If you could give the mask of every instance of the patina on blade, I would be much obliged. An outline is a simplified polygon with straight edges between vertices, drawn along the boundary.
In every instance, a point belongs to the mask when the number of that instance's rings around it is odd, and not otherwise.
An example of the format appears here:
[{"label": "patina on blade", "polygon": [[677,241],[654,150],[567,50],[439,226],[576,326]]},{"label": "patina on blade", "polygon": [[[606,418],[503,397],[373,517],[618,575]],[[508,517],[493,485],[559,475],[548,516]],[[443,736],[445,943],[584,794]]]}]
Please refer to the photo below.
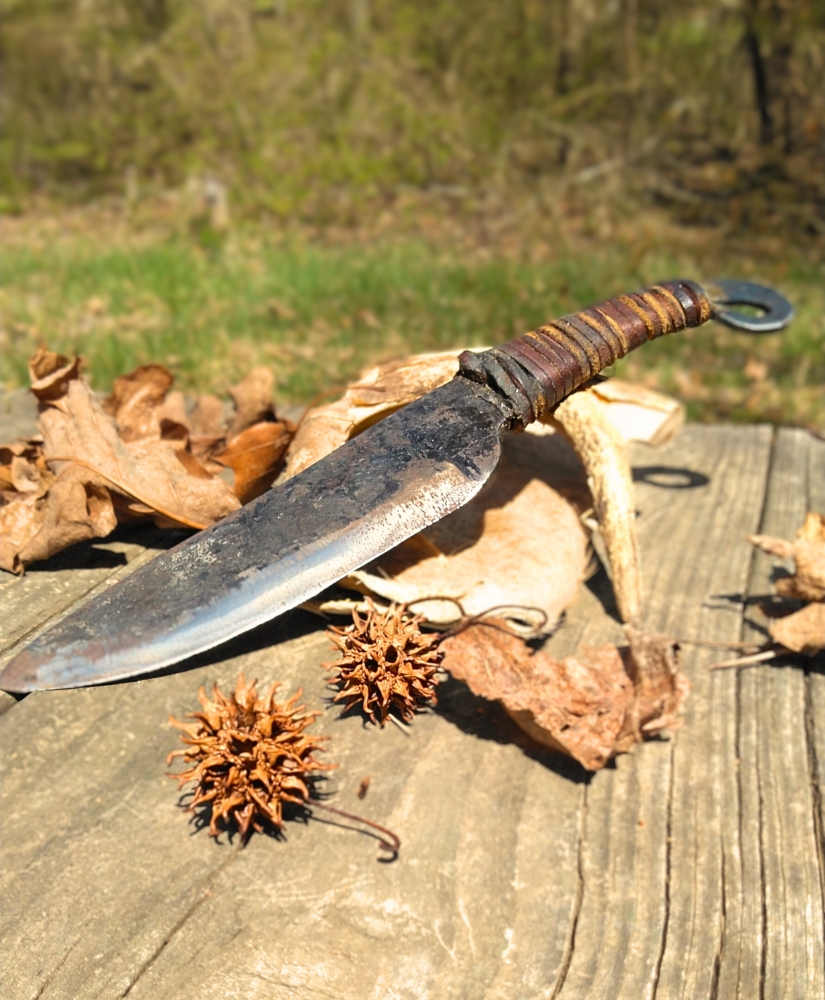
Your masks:
[{"label": "patina on blade", "polygon": [[510,412],[487,386],[471,386],[462,381],[450,382],[381,422],[291,480],[152,561],[44,633],[10,662],[0,677],[0,688],[17,692],[97,684],[145,674],[211,648],[294,607],[342,577],[467,502],[477,493],[497,464]]}]

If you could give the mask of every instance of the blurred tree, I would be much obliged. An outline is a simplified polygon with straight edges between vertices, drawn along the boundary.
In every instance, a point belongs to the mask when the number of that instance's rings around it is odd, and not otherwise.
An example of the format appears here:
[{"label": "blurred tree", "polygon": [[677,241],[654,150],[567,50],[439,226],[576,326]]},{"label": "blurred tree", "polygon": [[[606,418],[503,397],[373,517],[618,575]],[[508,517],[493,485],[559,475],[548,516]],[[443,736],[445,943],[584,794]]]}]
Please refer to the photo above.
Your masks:
[{"label": "blurred tree", "polygon": [[4,85],[0,101],[0,182],[7,191],[47,190],[80,196],[121,189],[126,170],[155,185],[177,184],[194,173],[212,172],[237,188],[243,200],[279,211],[320,210],[337,190],[370,191],[406,184],[510,185],[516,191],[549,178],[579,184],[599,176],[601,191],[650,192],[699,215],[717,213],[761,190],[772,204],[789,206],[789,219],[825,219],[825,5],[821,0],[686,0],[678,4],[661,0],[476,0],[472,5],[441,0],[47,0],[0,0],[0,53]]}]

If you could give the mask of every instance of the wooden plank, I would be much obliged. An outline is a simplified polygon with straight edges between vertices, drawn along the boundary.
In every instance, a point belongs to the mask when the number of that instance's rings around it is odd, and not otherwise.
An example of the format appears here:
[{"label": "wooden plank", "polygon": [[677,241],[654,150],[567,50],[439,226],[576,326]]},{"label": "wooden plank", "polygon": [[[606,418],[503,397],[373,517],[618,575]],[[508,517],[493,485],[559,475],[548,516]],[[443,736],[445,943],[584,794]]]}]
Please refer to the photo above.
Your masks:
[{"label": "wooden plank", "polygon": [[[707,671],[706,666],[720,655],[715,651],[687,646],[683,668],[689,672],[693,685],[684,725],[674,741],[668,877],[668,918],[656,994],[669,998],[714,996],[720,956],[730,931],[722,880],[738,850],[738,817],[736,787],[736,677]],[[681,636],[713,641],[737,640],[740,631],[742,596],[746,590],[751,554],[743,536],[758,525],[767,473],[771,434],[768,428],[753,428],[743,432],[728,427],[708,437],[703,467],[715,491],[706,494],[702,515],[684,525],[685,537],[670,543],[677,563],[685,552],[693,552],[690,564],[675,572],[671,582],[662,581],[655,589],[656,628],[672,634],[682,627]],[[685,603],[681,613],[673,606],[674,590]],[[660,535],[659,544],[667,548],[667,537]],[[693,546],[686,540],[693,533]]]},{"label": "wooden plank", "polygon": [[[819,803],[817,838],[820,845],[819,859],[823,897],[825,896],[825,650],[813,659],[807,678],[808,692],[808,727],[812,777],[815,795]],[[809,444],[808,491],[808,510],[825,514],[825,439],[810,434]]]},{"label": "wooden plank", "polygon": [[[569,972],[561,998],[619,998],[701,996],[712,991],[715,961],[725,940],[720,887],[723,858],[720,829],[723,811],[718,804],[729,791],[719,780],[733,766],[732,738],[719,737],[719,723],[735,712],[735,679],[710,675],[701,668],[707,658],[694,647],[686,647],[682,664],[694,683],[685,724],[670,743],[649,743],[618,763],[616,771],[599,772],[588,787],[586,840],[583,846],[583,895]],[[638,484],[639,530],[645,585],[645,627],[687,637],[737,638],[742,605],[716,599],[716,595],[745,592],[750,556],[740,537],[757,526],[770,449],[770,430],[688,427],[666,450],[633,449]],[[581,635],[587,642],[596,639],[591,626]]]},{"label": "wooden plank", "polygon": [[[240,667],[249,675],[282,678],[290,691],[301,682],[315,705],[325,697],[325,677],[317,664],[328,654],[326,639],[314,633],[271,649],[258,649],[199,669],[130,685],[33,695],[1,720],[0,739],[5,770],[0,811],[4,849],[3,976],[11,996],[52,998],[319,996],[510,996],[526,975],[539,992],[552,988],[564,964],[567,930],[578,891],[576,860],[582,773],[564,761],[525,757],[501,711],[488,711],[456,684],[441,710],[421,717],[408,737],[391,725],[381,732],[327,712],[321,728],[333,737],[331,756],[342,766],[330,779],[342,807],[359,809],[399,830],[405,842],[400,860],[392,865],[379,864],[374,840],[322,823],[291,824],[285,844],[256,836],[244,851],[215,846],[203,832],[194,836],[176,807],[173,785],[163,777],[165,753],[177,742],[164,718],[193,709],[199,682],[232,683]],[[369,796],[362,805],[354,795],[363,773],[372,774]]]},{"label": "wooden plank", "polygon": [[[805,724],[807,709],[805,673],[797,658],[740,671],[739,784],[742,813],[742,906],[747,919],[758,929],[759,952],[750,961],[760,960],[762,995],[768,997],[825,995],[822,890],[815,812],[818,806],[810,781],[810,753]],[[773,448],[770,479],[759,532],[791,538],[803,521],[808,504],[809,434],[787,429],[778,431]],[[755,551],[749,591],[752,597],[772,594],[771,574],[777,559]],[[762,635],[767,622],[756,605],[750,606],[747,617],[753,624],[745,628],[745,638]],[[719,979],[727,987],[735,974]]]},{"label": "wooden plank", "polygon": [[[285,694],[302,684],[309,704],[324,702],[326,641],[311,620],[296,613],[203,659],[195,669],[133,684],[31,696],[0,718],[3,937],[0,968],[9,995],[24,998],[279,998],[446,997],[498,1000],[519,996],[603,998],[814,995],[792,991],[814,970],[789,968],[805,948],[817,960],[810,924],[784,911],[808,905],[813,920],[821,911],[809,891],[819,876],[808,771],[822,728],[815,684],[807,701],[800,671],[706,672],[714,653],[686,646],[683,663],[694,683],[685,724],[672,739],[643,745],[591,779],[565,759],[529,751],[505,715],[450,681],[437,711],[420,716],[407,736],[392,725],[381,731],[326,710],[316,728],[332,737],[329,757],[341,766],[328,779],[337,803],[397,829],[404,842],[398,862],[381,865],[373,840],[322,821],[289,824],[285,842],[256,835],[245,849],[195,833],[177,808],[173,783],[163,777],[165,755],[177,741],[164,719],[193,710],[199,683],[231,685],[238,673],[283,681]],[[638,475],[648,628],[702,638],[737,638],[752,557],[741,535],[758,529],[770,454],[770,429],[688,427],[666,451],[633,448]],[[621,639],[603,573],[585,589],[549,649],[562,656],[579,644]],[[773,454],[772,488],[812,460],[783,439]],[[801,757],[795,720],[800,702],[806,707],[814,752]],[[767,673],[771,689],[741,697],[747,676]],[[759,848],[768,836],[778,836],[791,858]],[[787,901],[763,922],[763,904],[783,891]],[[364,803],[354,793],[366,773],[373,779]]]}]

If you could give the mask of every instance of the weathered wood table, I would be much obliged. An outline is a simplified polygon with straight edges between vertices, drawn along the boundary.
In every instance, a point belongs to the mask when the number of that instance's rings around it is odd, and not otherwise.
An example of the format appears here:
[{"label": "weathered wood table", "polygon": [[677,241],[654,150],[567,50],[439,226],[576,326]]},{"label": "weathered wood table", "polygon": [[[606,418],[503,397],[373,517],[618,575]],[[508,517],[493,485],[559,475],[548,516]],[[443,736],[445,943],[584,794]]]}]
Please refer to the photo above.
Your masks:
[{"label": "weathered wood table", "polygon": [[[420,716],[408,735],[391,724],[381,731],[327,710],[316,728],[332,737],[329,756],[341,766],[330,779],[338,806],[362,812],[398,831],[404,844],[395,863],[382,863],[374,840],[321,819],[289,824],[285,840],[255,835],[246,848],[193,830],[180,810],[163,761],[178,739],[165,720],[194,709],[199,684],[231,686],[238,673],[304,688],[309,703],[323,701],[328,644],[317,620],[299,611],[201,660],[195,668],[135,683],[3,701],[2,740],[2,995],[9,1000],[113,998],[160,1000],[434,998],[590,998],[823,998],[823,799],[825,791],[825,660],[795,660],[737,671],[705,669],[720,653],[687,645],[682,662],[693,683],[683,727],[668,740],[646,743],[593,777],[561,757],[524,748],[506,717],[453,682],[436,710]],[[648,630],[713,640],[749,638],[761,624],[754,598],[771,593],[771,559],[753,551],[742,536],[758,531],[792,538],[808,509],[825,510],[825,443],[802,430],[689,426],[664,451],[634,447]],[[52,619],[154,554],[131,537],[82,547],[18,578],[2,579],[3,649],[7,652]],[[548,647],[563,656],[583,642],[621,641],[605,573],[593,578]],[[355,793],[367,773],[372,781],[363,803]]]}]

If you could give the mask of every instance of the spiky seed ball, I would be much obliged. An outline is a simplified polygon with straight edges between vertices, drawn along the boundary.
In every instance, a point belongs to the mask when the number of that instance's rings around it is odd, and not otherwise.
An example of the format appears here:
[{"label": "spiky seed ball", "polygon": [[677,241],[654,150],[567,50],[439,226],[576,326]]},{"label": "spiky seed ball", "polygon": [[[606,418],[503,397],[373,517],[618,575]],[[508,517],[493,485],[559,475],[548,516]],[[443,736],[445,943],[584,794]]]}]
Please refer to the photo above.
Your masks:
[{"label": "spiky seed ball", "polygon": [[396,707],[405,721],[410,721],[417,710],[425,704],[435,702],[437,682],[434,678],[442,657],[438,647],[440,635],[422,633],[419,626],[424,616],[409,615],[405,605],[392,605],[385,611],[379,611],[368,598],[368,610],[363,616],[356,610],[352,611],[353,624],[344,628],[329,626],[327,632],[332,642],[343,654],[339,661],[322,665],[327,669],[337,671],[333,681],[340,689],[333,700],[344,703],[345,711],[360,703],[366,715],[383,727],[392,706]]},{"label": "spiky seed ball", "polygon": [[278,684],[273,684],[265,697],[258,697],[255,680],[247,685],[241,673],[234,692],[227,697],[214,684],[212,701],[201,687],[199,694],[202,711],[188,714],[195,722],[185,724],[170,716],[170,722],[184,733],[180,738],[188,747],[169,753],[167,764],[179,756],[192,767],[180,773],[168,775],[178,780],[180,789],[190,782],[195,782],[194,797],[186,809],[193,814],[200,805],[211,805],[210,834],[217,838],[221,829],[236,825],[244,842],[253,830],[262,831],[262,821],[268,820],[281,830],[283,826],[283,803],[305,804],[311,796],[307,780],[313,773],[333,767],[317,761],[313,753],[322,749],[325,738],[305,735],[305,731],[320,713],[297,704],[303,691],[299,690],[283,704],[274,700]]}]

